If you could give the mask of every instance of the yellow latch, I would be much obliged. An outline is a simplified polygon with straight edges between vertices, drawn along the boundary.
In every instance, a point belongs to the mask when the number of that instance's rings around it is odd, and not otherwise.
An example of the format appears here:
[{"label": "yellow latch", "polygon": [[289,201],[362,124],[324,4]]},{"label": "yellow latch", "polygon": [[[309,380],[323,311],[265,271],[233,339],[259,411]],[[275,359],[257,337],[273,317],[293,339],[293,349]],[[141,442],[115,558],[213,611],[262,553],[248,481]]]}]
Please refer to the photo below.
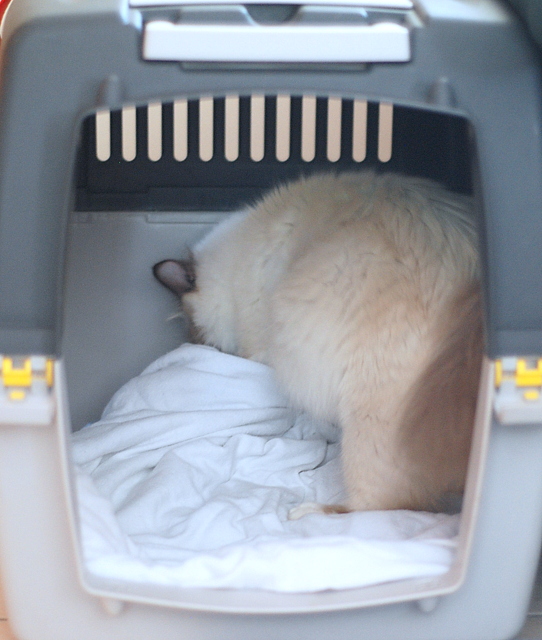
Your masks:
[{"label": "yellow latch", "polygon": [[535,368],[529,368],[525,359],[519,359],[517,364],[516,377],[516,382],[517,386],[542,386],[542,359],[537,360]]},{"label": "yellow latch", "polygon": [[3,384],[9,387],[13,386],[20,387],[30,387],[32,380],[32,370],[30,358],[25,359],[22,367],[15,367],[14,364],[13,359],[5,356],[2,363],[2,370]]},{"label": "yellow latch", "polygon": [[533,360],[521,359],[516,359],[514,368],[504,370],[502,360],[497,360],[495,364],[495,383],[498,388],[504,380],[510,380],[514,381],[517,387],[542,387],[542,359],[535,360],[533,365]]},{"label": "yellow latch", "polygon": [[45,375],[46,383],[48,387],[52,387],[53,386],[54,374],[54,363],[52,359],[47,359],[46,362]]},{"label": "yellow latch", "polygon": [[495,414],[500,423],[512,425],[523,424],[542,424],[542,358],[537,357],[521,358],[508,356],[495,361],[495,377],[496,391],[494,399],[494,406]]},{"label": "yellow latch", "polygon": [[45,360],[44,365],[41,369],[34,370],[33,365],[32,358],[29,357],[24,359],[21,366],[15,366],[13,358],[4,356],[2,359],[2,382],[5,387],[31,387],[34,379],[39,378],[44,379],[48,387],[52,387],[53,383],[53,360],[49,359]]}]

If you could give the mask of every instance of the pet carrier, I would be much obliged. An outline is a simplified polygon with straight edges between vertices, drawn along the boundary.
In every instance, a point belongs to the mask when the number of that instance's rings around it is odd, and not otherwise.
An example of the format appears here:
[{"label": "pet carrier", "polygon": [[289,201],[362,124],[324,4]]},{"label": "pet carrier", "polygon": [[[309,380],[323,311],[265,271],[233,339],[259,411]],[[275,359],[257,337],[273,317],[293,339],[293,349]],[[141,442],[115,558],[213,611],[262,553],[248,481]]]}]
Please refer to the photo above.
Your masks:
[{"label": "pet carrier", "polygon": [[[159,0],[13,0],[4,18],[1,49],[0,188],[0,346],[3,390],[0,400],[0,548],[9,620],[19,638],[41,640],[117,638],[329,638],[334,637],[444,640],[509,638],[519,631],[526,615],[540,549],[542,526],[542,233],[539,218],[542,189],[540,74],[535,51],[517,18],[497,2],[442,0],[318,0],[302,5]],[[486,347],[466,489],[450,564],[444,572],[344,588],[286,593],[260,588],[211,588],[109,573],[107,558],[102,573],[88,564],[88,507],[77,488],[71,433],[98,419],[112,393],[155,359],[178,346],[185,335],[179,324],[165,322],[175,304],[152,278],[151,265],[192,245],[214,224],[276,184],[311,172],[360,169],[366,167],[432,178],[475,199],[483,269]],[[141,557],[137,571],[158,571]]]}]

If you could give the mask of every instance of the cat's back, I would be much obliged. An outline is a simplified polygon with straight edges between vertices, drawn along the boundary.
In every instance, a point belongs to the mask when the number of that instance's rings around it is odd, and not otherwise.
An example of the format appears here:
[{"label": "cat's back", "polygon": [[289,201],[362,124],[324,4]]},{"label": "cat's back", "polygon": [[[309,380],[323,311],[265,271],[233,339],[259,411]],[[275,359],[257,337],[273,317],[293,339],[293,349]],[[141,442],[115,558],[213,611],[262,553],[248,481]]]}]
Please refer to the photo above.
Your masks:
[{"label": "cat's back", "polygon": [[325,238],[331,232],[360,217],[364,211],[369,210],[374,200],[376,184],[380,181],[373,172],[364,172],[335,174],[331,173],[316,174],[278,187],[271,192],[253,208],[249,215],[249,224],[259,227],[266,237],[274,239],[276,246],[283,243],[294,249],[299,244],[305,245]]},{"label": "cat's back", "polygon": [[456,229],[467,238],[467,242],[474,242],[475,236],[472,218],[472,203],[469,197],[450,192],[431,180],[392,173],[378,173],[370,171],[315,174],[276,188],[250,210],[246,223],[254,228],[253,233],[259,228],[266,238],[275,238],[276,243],[290,241],[291,246],[326,237],[328,233],[354,223],[363,226],[375,225],[397,242],[403,242],[405,238],[393,235],[394,231],[400,233],[400,226],[412,230],[425,225],[430,232],[437,233],[439,228]]},{"label": "cat's back", "polygon": [[418,267],[425,263],[427,268],[461,272],[460,276],[469,279],[478,269],[477,245],[471,198],[450,192],[433,181],[391,173],[378,174],[372,171],[339,173],[325,173],[303,178],[274,190],[249,212],[246,221],[246,245],[250,245],[256,267],[274,284],[309,252],[315,253],[318,260],[335,260],[350,245],[350,252],[361,254],[369,250],[401,262],[409,263],[413,260]]}]

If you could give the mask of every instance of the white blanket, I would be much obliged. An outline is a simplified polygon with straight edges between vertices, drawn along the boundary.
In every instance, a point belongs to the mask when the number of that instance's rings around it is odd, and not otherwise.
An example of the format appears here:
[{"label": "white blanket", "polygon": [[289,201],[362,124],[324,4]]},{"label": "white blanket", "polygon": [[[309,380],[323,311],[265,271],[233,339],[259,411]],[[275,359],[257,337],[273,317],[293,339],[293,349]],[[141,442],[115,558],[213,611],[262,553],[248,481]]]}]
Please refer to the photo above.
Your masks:
[{"label": "white blanket", "polygon": [[272,371],[264,365],[218,352],[212,348],[186,344],[156,361],[116,393],[105,410],[101,420],[73,435],[73,455],[77,471],[82,544],[87,570],[98,576],[187,587],[248,588],[293,592],[351,588],[408,578],[434,576],[447,572],[454,557],[459,516],[402,511],[353,513],[341,515],[310,514],[297,521],[288,521],[288,511],[303,502],[337,503],[343,496],[338,459],[338,430],[293,412],[275,384]]}]

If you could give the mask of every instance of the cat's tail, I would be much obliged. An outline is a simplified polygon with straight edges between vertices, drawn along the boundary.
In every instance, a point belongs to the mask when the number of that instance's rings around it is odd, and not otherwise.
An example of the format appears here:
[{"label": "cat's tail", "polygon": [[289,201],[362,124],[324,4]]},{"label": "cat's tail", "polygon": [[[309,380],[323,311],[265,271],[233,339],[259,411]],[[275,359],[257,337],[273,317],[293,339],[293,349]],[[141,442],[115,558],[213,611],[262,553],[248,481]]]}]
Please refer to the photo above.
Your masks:
[{"label": "cat's tail", "polygon": [[477,400],[482,357],[484,349],[483,317],[480,287],[478,283],[469,287],[452,301],[442,315],[439,330],[440,345],[435,356],[415,383],[407,401],[401,427],[401,444],[408,456],[413,475],[422,500],[427,499],[437,508],[439,499],[448,492],[460,492],[464,487]]}]

